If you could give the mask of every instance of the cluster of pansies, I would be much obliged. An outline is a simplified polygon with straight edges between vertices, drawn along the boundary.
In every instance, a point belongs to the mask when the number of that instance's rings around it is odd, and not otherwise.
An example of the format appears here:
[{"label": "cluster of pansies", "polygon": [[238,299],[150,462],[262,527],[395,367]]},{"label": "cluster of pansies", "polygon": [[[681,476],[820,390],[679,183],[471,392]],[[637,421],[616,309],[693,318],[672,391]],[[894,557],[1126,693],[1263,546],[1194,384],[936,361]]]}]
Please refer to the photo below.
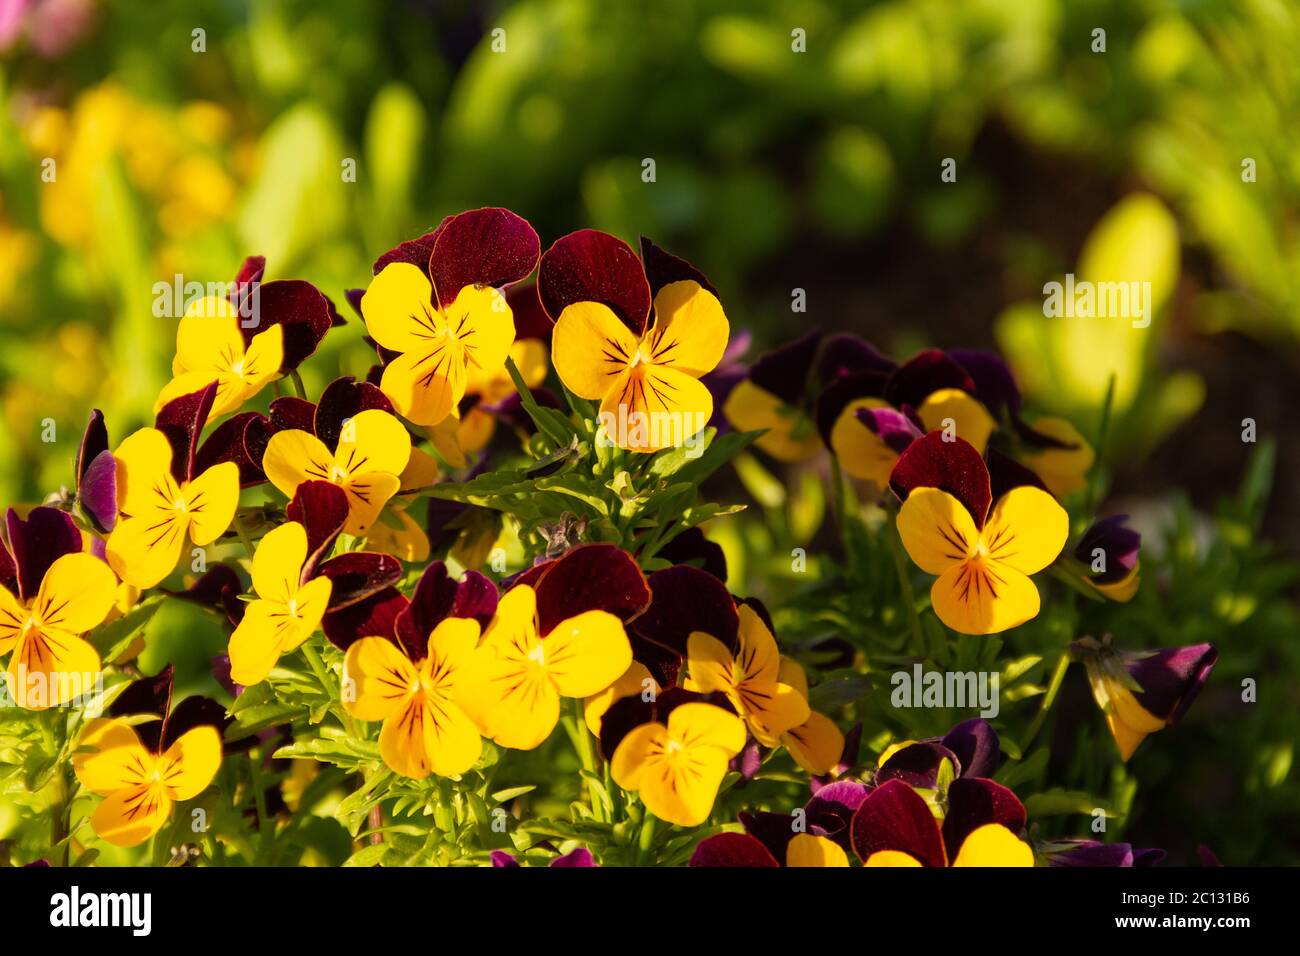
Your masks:
[{"label": "cluster of pansies", "polygon": [[[1156,854],[1119,844],[1037,839],[1017,795],[999,780],[1002,755],[993,725],[975,718],[934,739],[903,740],[879,720],[870,737],[875,759],[860,763],[863,711],[820,685],[827,667],[784,634],[761,599],[731,593],[724,554],[699,525],[726,512],[700,503],[699,483],[750,443],[779,462],[806,462],[829,451],[833,480],[852,482],[889,517],[878,533],[897,536],[902,584],[912,577],[902,555],[933,580],[926,608],[957,636],[1010,632],[1041,614],[1046,570],[1097,596],[1125,602],[1137,592],[1140,537],[1117,515],[1074,530],[1067,501],[1085,487],[1095,453],[1068,421],[1027,418],[1008,367],[988,352],[928,350],[898,364],[855,336],[810,334],[739,367],[718,290],[694,267],[643,238],[639,252],[601,231],[576,231],[543,250],[533,227],[506,209],[480,209],[447,218],[435,230],[378,257],[368,287],[346,292],[365,332],[306,281],[262,282],[264,260],[246,260],[230,297],[196,301],[178,322],[172,378],[156,399],[153,424],[117,437],[94,411],[73,465],[74,490],[33,509],[9,509],[0,556],[0,646],[10,698],[28,712],[74,707],[56,745],[82,791],[52,809],[68,842],[138,845],[160,833],[178,805],[240,780],[257,796],[257,826],[271,826],[258,767],[270,757],[312,758],[354,771],[364,783],[349,799],[363,806],[381,852],[384,814],[419,806],[435,820],[453,861],[570,866],[662,860],[705,866],[1015,866],[1148,863]],[[1082,661],[1123,760],[1150,733],[1177,722],[1211,671],[1213,646],[1119,651],[1112,637],[1074,634],[1058,650]],[[173,673],[141,674],[138,614],[162,600],[188,600],[217,616],[228,638],[214,671],[233,703],[192,695],[172,705]],[[364,378],[340,377],[309,399],[297,370],[327,335],[355,331],[373,346],[376,361]],[[537,787],[579,798],[573,820],[533,832],[515,800]],[[502,791],[492,777],[526,751],[544,751],[546,763],[517,758],[528,773],[580,764],[573,786],[542,778]],[[810,794],[798,807],[745,802],[751,783],[769,779]],[[836,634],[845,672],[869,673],[852,633]],[[568,736],[574,755],[557,757],[556,739]]]}]

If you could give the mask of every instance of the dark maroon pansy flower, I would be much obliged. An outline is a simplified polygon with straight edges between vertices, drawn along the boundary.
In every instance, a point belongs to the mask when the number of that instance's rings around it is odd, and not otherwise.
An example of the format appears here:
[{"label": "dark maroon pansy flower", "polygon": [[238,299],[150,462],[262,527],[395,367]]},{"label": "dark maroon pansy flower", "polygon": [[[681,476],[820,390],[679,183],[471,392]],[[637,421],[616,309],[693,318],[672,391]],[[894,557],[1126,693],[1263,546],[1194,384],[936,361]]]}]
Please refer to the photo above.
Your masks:
[{"label": "dark maroon pansy flower", "polygon": [[76,487],[76,501],[82,513],[100,533],[107,534],[114,528],[117,519],[116,466],[114,457],[109,449],[108,435],[103,413],[94,408],[82,437],[75,463]]},{"label": "dark maroon pansy flower", "polygon": [[[210,698],[197,695],[185,698],[173,707],[174,669],[170,664],[156,675],[133,681],[113,699],[107,710],[109,717],[128,717],[152,714],[159,719],[138,724],[133,727],[143,746],[155,753],[162,753],[186,732],[202,725],[212,725],[222,737],[233,721],[222,704]],[[241,749],[238,743],[228,744],[223,740],[223,750],[228,753]]]},{"label": "dark maroon pansy flower", "polygon": [[890,475],[890,488],[900,501],[905,500],[910,492],[916,487],[934,487],[949,493],[964,505],[978,528],[982,528],[992,500],[990,473],[984,459],[970,443],[959,437],[945,442],[943,432],[934,431],[913,442],[900,456]]},{"label": "dark maroon pansy flower", "polygon": [[1085,533],[1074,552],[1074,558],[1091,568],[1099,550],[1104,558],[1104,570],[1091,574],[1092,581],[1101,584],[1115,583],[1126,577],[1137,565],[1140,553],[1141,535],[1127,526],[1128,515],[1116,515],[1096,521]]},{"label": "dark maroon pansy flower", "polygon": [[1004,826],[1014,834],[1019,834],[1025,825],[1026,815],[1023,805],[1010,789],[987,778],[963,777],[952,782],[947,793],[948,809],[943,821],[942,832],[949,859],[955,859],[966,837],[978,827],[988,824],[998,824]]},{"label": "dark maroon pansy flower", "polygon": [[437,625],[447,617],[472,618],[484,629],[496,611],[498,596],[496,584],[477,571],[467,571],[459,582],[452,579],[443,561],[435,561],[428,565],[418,581],[409,603],[397,616],[394,625],[395,636],[412,661],[421,661],[426,656],[428,638]]},{"label": "dark maroon pansy flower", "polygon": [[56,508],[39,506],[32,509],[24,521],[13,507],[7,510],[5,517],[8,548],[0,547],[0,583],[24,603],[31,601],[37,594],[46,572],[55,561],[68,554],[80,553],[83,549],[82,533],[70,515]]},{"label": "dark maroon pansy flower", "polygon": [[572,547],[558,558],[535,565],[515,578],[513,586],[527,584],[536,590],[538,633],[543,639],[557,625],[566,619],[587,611],[600,610],[614,614],[626,625],[645,610],[651,599],[650,587],[634,559],[623,550],[612,544],[588,544]]},{"label": "dark maroon pansy flower", "polygon": [[253,256],[245,260],[237,275],[232,302],[240,311],[240,330],[246,347],[250,345],[254,336],[274,325],[281,326],[283,338],[282,372],[288,372],[296,368],[315,351],[331,327],[342,322],[333,303],[312,284],[302,280],[278,280],[264,283],[265,257]]},{"label": "dark maroon pansy flower", "polygon": [[713,636],[734,652],[738,646],[739,619],[735,604],[725,585],[710,573],[687,565],[678,565],[652,573],[648,581],[651,597],[648,607],[632,624],[632,630],[639,636],[665,649],[680,658],[686,656],[690,634],[699,631]]},{"label": "dark maroon pansy flower", "polygon": [[317,569],[327,556],[345,525],[349,511],[346,492],[341,487],[327,481],[311,480],[299,483],[286,509],[286,519],[302,524],[307,536],[307,556],[302,569],[300,581],[304,583],[316,576]]},{"label": "dark maroon pansy flower", "polygon": [[651,700],[645,700],[642,695],[634,695],[614,701],[602,717],[599,739],[599,749],[605,760],[612,760],[619,744],[625,736],[637,727],[650,722],[658,722],[666,725],[672,711],[685,703],[698,702],[710,703],[734,714],[734,710],[725,695],[719,692],[704,694],[679,687],[670,687],[663,690]]}]

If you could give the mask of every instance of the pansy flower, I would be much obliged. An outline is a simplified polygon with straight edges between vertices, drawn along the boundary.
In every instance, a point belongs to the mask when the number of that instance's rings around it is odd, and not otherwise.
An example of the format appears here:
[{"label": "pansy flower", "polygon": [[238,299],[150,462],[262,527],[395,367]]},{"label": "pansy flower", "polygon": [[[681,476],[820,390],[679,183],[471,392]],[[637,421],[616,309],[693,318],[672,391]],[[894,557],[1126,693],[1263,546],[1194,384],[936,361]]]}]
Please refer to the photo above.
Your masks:
[{"label": "pansy flower", "polygon": [[402,415],[418,425],[436,425],[453,412],[463,398],[471,375],[495,373],[504,363],[515,337],[514,316],[500,288],[527,277],[537,263],[540,247],[538,236],[526,221],[505,209],[484,208],[449,217],[432,233],[397,247],[375,262],[375,276],[359,303],[369,334],[388,356],[380,386]]},{"label": "pansy flower", "polygon": [[208,296],[190,304],[178,325],[172,379],[161,391],[155,404],[155,412],[177,398],[197,392],[215,380],[217,387],[209,412],[213,418],[238,409],[280,373],[283,359],[283,328],[275,324],[254,335],[247,346],[241,329],[241,317],[238,306],[222,296]]},{"label": "pansy flower", "polygon": [[948,442],[942,432],[933,432],[909,445],[890,475],[890,486],[902,503],[897,519],[898,532],[910,557],[924,572],[939,576],[931,588],[931,603],[941,622],[963,634],[989,634],[1008,630],[1037,616],[1040,606],[1039,593],[1029,576],[1044,569],[1059,556],[1068,535],[1068,515],[1048,492],[1031,484],[1019,484],[1000,492],[995,501],[989,468],[977,450],[961,437]]},{"label": "pansy flower", "polygon": [[1029,423],[1019,422],[1016,429],[1019,446],[1017,459],[1041,478],[1048,489],[1056,496],[1062,497],[1086,488],[1086,477],[1095,462],[1095,451],[1070,422],[1062,418],[1044,417]]},{"label": "pansy flower", "polygon": [[1176,724],[1199,693],[1217,661],[1217,649],[1209,643],[1139,652],[1121,652],[1114,649],[1108,640],[1098,641],[1087,638],[1074,642],[1071,650],[1084,661],[1094,697],[1104,714],[1123,761],[1127,761],[1147,735]]},{"label": "pansy flower", "polygon": [[411,459],[411,436],[395,416],[379,408],[366,408],[338,422],[337,434],[318,435],[299,428],[277,431],[270,437],[262,461],[262,467],[269,481],[290,498],[304,481],[325,480],[340,486],[347,494],[349,510],[344,532],[357,537],[365,536],[390,498],[401,489],[401,476]]},{"label": "pansy flower", "polygon": [[716,366],[725,352],[730,328],[715,290],[698,270],[643,238],[641,259],[627,244],[608,234],[591,229],[574,232],[556,241],[540,260],[538,287],[543,306],[553,319],[552,358],[559,377],[570,392],[599,403],[599,413],[611,441],[630,451],[651,452],[682,443],[703,429],[713,414],[713,397],[700,378]]},{"label": "pansy flower", "polygon": [[988,385],[982,395],[975,376],[954,356],[959,356],[981,369],[1000,360],[985,353],[951,353],[927,348],[902,365],[890,368],[883,365],[837,378],[819,395],[817,413],[821,433],[847,473],[884,489],[893,466],[911,441],[926,432],[942,429],[971,443],[982,454],[997,423],[993,410],[1004,393]]},{"label": "pansy flower", "polygon": [[493,612],[497,593],[487,580],[473,571],[459,584],[449,577],[443,562],[435,562],[423,573],[413,599],[395,618],[395,637],[363,636],[346,649],[343,702],[348,712],[362,720],[383,721],[379,748],[386,765],[399,775],[419,779],[430,775],[457,776],[469,770],[479,759],[482,745],[478,726],[468,711],[475,688],[471,678],[480,631],[479,617]]},{"label": "pansy flower", "polygon": [[945,811],[939,820],[930,804],[902,779],[891,779],[873,789],[854,814],[850,827],[853,851],[866,867],[1030,867],[1034,861],[1032,848],[1018,837],[1025,824],[1025,809],[1010,789],[985,778],[963,778],[953,781],[947,790]]},{"label": "pansy flower", "polygon": [[665,723],[656,721],[641,724],[624,737],[614,752],[611,764],[611,774],[620,787],[639,794],[648,811],[661,819],[683,826],[695,826],[707,819],[730,762],[743,748],[746,738],[745,723],[734,714],[710,703],[688,702],[672,709]]},{"label": "pansy flower", "polygon": [[[812,776],[829,773],[839,762],[845,745],[844,735],[832,720],[824,714],[810,709],[806,720],[788,730],[780,736],[780,742],[800,767]],[[794,688],[803,699],[808,700],[808,682],[803,666],[793,659],[781,656],[778,674],[779,681]]]},{"label": "pansy flower", "polygon": [[733,640],[728,644],[728,635],[715,636],[701,631],[690,633],[687,647],[688,687],[705,693],[719,692],[725,695],[760,744],[769,748],[777,746],[782,735],[808,722],[811,712],[805,698],[798,689],[780,680],[780,654],[770,628],[749,604],[738,607],[738,627]]},{"label": "pansy flower", "polygon": [[530,569],[505,593],[477,651],[475,703],[476,715],[486,735],[505,748],[529,750],[543,742],[558,723],[561,697],[585,699],[605,689],[626,672],[633,656],[623,622],[644,610],[650,596],[644,577],[631,556],[611,545],[595,544],[575,547],[558,559]]},{"label": "pansy flower", "polygon": [[317,348],[330,328],[344,324],[333,302],[312,284],[303,280],[278,280],[263,282],[265,256],[252,256],[245,259],[236,277],[231,299],[239,309],[241,320],[239,327],[247,348],[251,349],[258,335],[277,327],[282,331],[282,360],[279,370],[286,373],[300,366]]},{"label": "pansy flower", "polygon": [[107,561],[122,580],[141,588],[153,587],[173,571],[188,539],[201,548],[221,536],[233,520],[239,497],[239,467],[232,462],[223,462],[201,470],[196,464],[197,440],[212,406],[218,386],[214,382],[197,393],[181,395],[160,409],[153,428],[140,429],[124,440],[115,453],[118,508],[121,515],[107,542]]},{"label": "pansy flower", "polygon": [[103,534],[111,532],[117,520],[116,463],[110,450],[107,430],[103,414],[99,409],[94,409],[91,415],[79,446],[75,462],[76,486],[76,502],[80,511],[96,530]]},{"label": "pansy flower", "polygon": [[83,535],[69,515],[54,508],[36,507],[23,521],[12,508],[6,514],[8,549],[0,548],[0,654],[11,654],[5,676],[11,700],[27,710],[44,710],[89,693],[101,668],[100,654],[81,636],[101,624],[113,609],[118,582],[106,563],[83,550]]},{"label": "pansy flower", "polygon": [[842,781],[824,787],[811,797],[800,813],[783,813],[764,811],[739,814],[746,833],[723,833],[705,839],[698,844],[688,865],[695,867],[848,867],[851,848],[849,825],[853,815],[870,792],[868,787],[856,781]]},{"label": "pansy flower", "polygon": [[329,577],[313,575],[322,556],[328,552],[344,525],[349,511],[345,492],[336,485],[315,480],[301,484],[288,508],[289,520],[262,537],[252,557],[252,586],[258,597],[248,603],[228,645],[231,680],[246,687],[264,680],[282,655],[299,647],[321,625],[333,588]]},{"label": "pansy flower", "polygon": [[1085,533],[1074,551],[1074,558],[1087,567],[1089,572],[1085,580],[1106,597],[1119,602],[1127,602],[1135,595],[1140,582],[1140,534],[1127,526],[1128,515],[1117,515],[1096,521]]},{"label": "pansy flower", "polygon": [[[225,721],[224,707],[208,698],[190,697],[171,710],[172,671],[170,666],[158,676],[134,682],[113,701],[108,716],[88,721],[72,759],[76,777],[86,789],[104,798],[89,818],[96,835],[117,846],[135,846],[151,838],[166,823],[176,803],[193,799],[211,784],[222,760],[221,729]],[[140,714],[149,714],[153,721],[137,723]]]}]

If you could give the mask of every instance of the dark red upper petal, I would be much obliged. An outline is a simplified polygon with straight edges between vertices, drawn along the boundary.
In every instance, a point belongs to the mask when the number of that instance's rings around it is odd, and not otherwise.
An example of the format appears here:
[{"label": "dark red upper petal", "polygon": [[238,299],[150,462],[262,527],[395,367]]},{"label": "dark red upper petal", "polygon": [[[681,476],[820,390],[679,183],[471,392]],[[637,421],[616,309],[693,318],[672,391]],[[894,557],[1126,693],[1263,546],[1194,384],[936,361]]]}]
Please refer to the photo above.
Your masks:
[{"label": "dark red upper petal", "polygon": [[639,635],[679,655],[685,655],[690,634],[700,630],[716,638],[734,652],[737,646],[738,616],[734,602],[726,586],[715,577],[701,570],[683,564],[652,573],[648,581],[652,597],[649,605],[631,627]]},{"label": "dark red upper petal", "polygon": [[194,465],[200,435],[207,419],[217,392],[217,384],[215,380],[206,387],[193,393],[179,396],[162,407],[155,416],[155,427],[165,435],[172,449],[171,473],[177,482],[187,481],[195,476]]},{"label": "dark red upper petal", "polygon": [[841,376],[854,374],[871,373],[886,379],[897,367],[896,363],[882,354],[872,345],[860,337],[851,333],[838,333],[827,337],[822,344],[816,367],[817,385],[825,387]]},{"label": "dark red upper petal", "polygon": [[293,395],[273,399],[269,406],[271,427],[273,431],[295,429],[314,434],[315,426],[316,404]]},{"label": "dark red upper petal", "polygon": [[942,765],[947,760],[952,773],[956,774],[960,768],[959,759],[946,747],[932,740],[912,743],[897,750],[877,769],[876,780],[880,783],[892,779],[899,779],[917,789],[932,789],[937,786]]},{"label": "dark red upper petal", "polygon": [[997,449],[990,446],[986,452],[986,465],[989,473],[991,500],[996,501],[1014,488],[1022,486],[1035,487],[1051,494],[1045,484],[1036,473]]},{"label": "dark red upper petal", "polygon": [[959,364],[940,349],[926,349],[898,368],[891,377],[886,388],[885,397],[889,403],[897,407],[908,405],[919,407],[928,396],[939,389],[954,388],[963,390],[973,394],[975,390],[975,381]]},{"label": "dark red upper petal", "polygon": [[965,838],[978,827],[988,824],[1001,824],[1018,835],[1025,825],[1026,815],[1023,805],[1010,789],[987,778],[963,777],[952,782],[948,791],[948,807],[943,826],[943,837],[950,859],[955,859]]},{"label": "dark red upper petal", "polygon": [[333,585],[328,608],[334,611],[360,601],[396,583],[402,576],[401,564],[395,557],[382,553],[358,551],[341,554],[319,564],[316,574],[330,579]]},{"label": "dark red upper petal", "polygon": [[697,846],[689,862],[690,867],[778,867],[779,863],[759,840],[748,834],[726,832],[707,838]]},{"label": "dark red upper petal", "polygon": [[944,867],[947,863],[942,835],[929,806],[914,789],[900,780],[890,780],[872,791],[854,814],[851,825],[852,846],[859,859],[866,862],[873,853],[889,850],[907,853],[927,867]]},{"label": "dark red upper petal", "polygon": [[252,411],[237,414],[218,425],[203,443],[196,453],[193,473],[200,474],[217,463],[230,461],[238,464],[240,485],[245,488],[260,484],[267,480],[261,469],[261,459],[270,435],[270,423],[266,416]]},{"label": "dark red upper petal", "polygon": [[946,353],[962,367],[974,383],[976,396],[995,417],[999,417],[1003,408],[1007,409],[1013,417],[1018,416],[1021,409],[1021,395],[1015,379],[1005,361],[997,353],[983,350],[955,349]]},{"label": "dark red upper petal", "polygon": [[440,306],[445,307],[454,301],[463,287],[470,286],[501,287],[518,281],[529,275],[537,265],[540,253],[540,240],[532,225],[516,214],[503,208],[482,208],[465,212],[444,221],[436,236],[429,262],[429,271]]},{"label": "dark red upper petal", "polygon": [[680,281],[694,281],[720,299],[718,291],[701,271],[685,260],[667,252],[646,237],[640,236],[640,251],[646,277],[649,284],[652,300],[665,285]]},{"label": "dark red upper petal", "polygon": [[447,216],[434,230],[415,239],[406,241],[381,255],[373,264],[372,273],[376,275],[388,265],[395,262],[408,263],[416,266],[428,274],[430,260],[439,233],[453,217]]},{"label": "dark red upper petal", "polygon": [[506,298],[512,312],[516,333],[516,339],[536,339],[546,342],[550,342],[554,323],[543,308],[536,283],[514,285],[506,292]]},{"label": "dark red upper petal", "polygon": [[11,507],[6,514],[7,531],[19,598],[29,602],[37,593],[48,568],[62,556],[83,551],[82,534],[69,514],[55,508],[41,506],[32,509],[25,521]]},{"label": "dark red upper petal", "polygon": [[228,716],[225,707],[218,702],[205,696],[195,695],[186,698],[177,704],[164,720],[161,739],[158,745],[158,752],[163,752],[185,733],[197,727],[206,725],[215,727],[219,736],[223,735],[226,727],[233,723],[233,718]]},{"label": "dark red upper petal", "polygon": [[751,382],[769,393],[778,397],[787,405],[802,405],[806,395],[812,368],[821,340],[821,330],[814,329],[802,336],[761,355],[750,368],[749,377]]},{"label": "dark red upper petal", "polygon": [[323,617],[322,628],[327,638],[336,646],[344,650],[361,637],[374,636],[384,637],[398,643],[395,637],[395,620],[407,608],[408,600],[395,588],[390,586],[381,589],[360,600],[337,609],[328,611]]},{"label": "dark red upper petal", "polygon": [[313,285],[303,280],[281,280],[259,285],[257,296],[256,325],[241,316],[240,329],[246,343],[251,343],[253,337],[274,325],[282,326],[283,344],[282,370],[288,371],[296,368],[313,353],[333,324],[334,310],[328,298]]},{"label": "dark red upper petal", "polygon": [[890,476],[890,488],[901,501],[914,489],[920,487],[938,488],[954,496],[967,508],[977,528],[982,528],[991,503],[991,487],[989,471],[983,458],[970,443],[959,437],[946,442],[942,431],[933,431],[912,443],[901,455]]},{"label": "dark red upper petal", "polygon": [[307,538],[307,558],[301,571],[301,580],[305,581],[315,576],[319,564],[326,556],[346,523],[349,511],[347,494],[342,488],[327,481],[312,480],[299,483],[286,510],[287,519],[303,525]]},{"label": "dark red upper petal", "polygon": [[602,610],[613,614],[626,623],[642,612],[650,604],[651,592],[644,576],[633,558],[613,544],[590,544],[574,547],[554,561],[547,564],[536,583],[539,634],[543,637],[564,620],[590,610]]},{"label": "dark red upper petal", "polygon": [[98,409],[93,409],[79,446],[75,464],[75,472],[79,485],[83,479],[92,461],[101,453],[109,450],[108,434],[103,413]]},{"label": "dark red upper petal", "polygon": [[558,320],[565,307],[577,302],[597,302],[608,306],[635,335],[640,336],[647,327],[651,305],[650,286],[640,259],[630,246],[614,236],[593,229],[584,229],[569,234],[556,241],[542,257],[538,275],[538,288],[542,304],[552,320]]},{"label": "dark red upper petal", "polygon": [[867,371],[850,373],[838,376],[822,389],[816,399],[815,416],[817,426],[824,443],[830,445],[832,431],[844,409],[854,401],[863,398],[882,398],[888,375],[880,372]]},{"label": "dark red upper petal", "polygon": [[657,551],[657,556],[677,565],[687,565],[698,567],[725,583],[727,576],[727,567],[725,554],[721,546],[709,540],[701,528],[692,527],[678,534]]},{"label": "dark red upper petal", "polygon": [[345,421],[364,410],[377,409],[392,413],[394,409],[390,401],[378,387],[367,382],[356,382],[350,375],[334,379],[323,391],[314,415],[314,430],[317,437],[330,449],[336,448]]}]

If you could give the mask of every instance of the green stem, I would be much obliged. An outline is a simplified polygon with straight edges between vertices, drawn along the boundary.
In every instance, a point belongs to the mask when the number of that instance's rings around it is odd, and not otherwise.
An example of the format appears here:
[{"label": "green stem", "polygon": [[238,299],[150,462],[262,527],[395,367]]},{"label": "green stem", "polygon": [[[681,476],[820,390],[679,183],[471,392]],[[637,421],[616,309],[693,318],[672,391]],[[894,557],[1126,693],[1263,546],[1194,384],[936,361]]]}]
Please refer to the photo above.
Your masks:
[{"label": "green stem", "polygon": [[649,857],[654,841],[656,822],[656,817],[643,807],[643,813],[642,824],[639,832],[636,856],[636,865],[640,866],[645,864]]},{"label": "green stem", "polygon": [[[592,743],[592,737],[587,728],[583,711],[583,700],[571,697],[567,703],[571,713],[568,718],[576,751],[583,769],[594,776],[600,776]],[[590,781],[585,781],[589,804],[597,821],[606,822],[603,803],[592,791]]]},{"label": "green stem", "polygon": [[292,369],[289,374],[290,381],[293,386],[296,396],[303,399],[307,398],[305,387],[298,369]]},{"label": "green stem", "polygon": [[920,616],[916,608],[916,598],[903,549],[901,538],[897,528],[896,515],[888,535],[890,548],[904,603],[908,612],[915,653],[920,657],[926,656],[924,635]]},{"label": "green stem", "polygon": [[1022,755],[1026,752],[1035,739],[1054,703],[1062,684],[1070,662],[1069,651],[1062,651],[1058,659],[1041,706],[1027,730],[1020,747]]}]

